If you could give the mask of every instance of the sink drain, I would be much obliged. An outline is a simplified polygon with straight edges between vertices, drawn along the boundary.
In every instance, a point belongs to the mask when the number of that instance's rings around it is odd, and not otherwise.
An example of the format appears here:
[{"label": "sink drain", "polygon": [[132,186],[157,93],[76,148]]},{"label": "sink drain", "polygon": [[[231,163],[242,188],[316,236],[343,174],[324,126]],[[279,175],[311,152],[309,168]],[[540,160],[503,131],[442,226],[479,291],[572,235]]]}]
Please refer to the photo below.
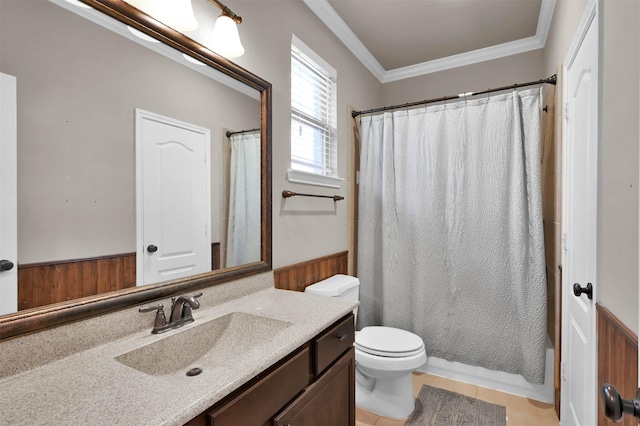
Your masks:
[{"label": "sink drain", "polygon": [[186,375],[190,377],[199,375],[203,370],[200,368],[199,368],[195,367],[197,368],[193,368],[188,371],[187,371]]}]

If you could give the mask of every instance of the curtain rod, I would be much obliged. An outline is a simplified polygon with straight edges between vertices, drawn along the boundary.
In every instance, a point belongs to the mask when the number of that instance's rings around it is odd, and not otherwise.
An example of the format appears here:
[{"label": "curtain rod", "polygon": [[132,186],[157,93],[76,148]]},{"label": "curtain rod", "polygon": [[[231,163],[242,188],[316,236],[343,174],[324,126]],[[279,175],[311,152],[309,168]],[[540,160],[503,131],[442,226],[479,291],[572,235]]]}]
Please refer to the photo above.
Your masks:
[{"label": "curtain rod", "polygon": [[546,84],[544,83],[555,85],[557,81],[557,77],[554,73],[550,78],[525,83],[513,84],[514,85],[500,87],[477,92],[469,92],[457,95],[443,97],[420,101],[398,105],[389,106],[378,108],[361,111],[352,111],[352,117],[355,118],[360,115],[365,114],[381,112],[390,110],[417,106],[431,103],[440,102],[472,96],[486,94],[494,92],[512,89],[541,84]]},{"label": "curtain rod", "polygon": [[232,132],[230,131],[226,131],[226,137],[231,137],[232,135],[246,133],[257,131],[261,130],[259,129],[261,128],[253,128],[255,129],[250,129]]}]

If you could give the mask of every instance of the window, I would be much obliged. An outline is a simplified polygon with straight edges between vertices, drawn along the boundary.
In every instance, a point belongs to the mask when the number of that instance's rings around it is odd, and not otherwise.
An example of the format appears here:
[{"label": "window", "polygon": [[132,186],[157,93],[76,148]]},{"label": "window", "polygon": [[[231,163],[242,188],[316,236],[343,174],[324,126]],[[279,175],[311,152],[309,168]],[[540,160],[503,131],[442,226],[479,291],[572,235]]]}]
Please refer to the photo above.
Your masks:
[{"label": "window", "polygon": [[291,168],[295,171],[329,177],[337,177],[336,101],[336,71],[298,39],[293,35],[291,50]]}]

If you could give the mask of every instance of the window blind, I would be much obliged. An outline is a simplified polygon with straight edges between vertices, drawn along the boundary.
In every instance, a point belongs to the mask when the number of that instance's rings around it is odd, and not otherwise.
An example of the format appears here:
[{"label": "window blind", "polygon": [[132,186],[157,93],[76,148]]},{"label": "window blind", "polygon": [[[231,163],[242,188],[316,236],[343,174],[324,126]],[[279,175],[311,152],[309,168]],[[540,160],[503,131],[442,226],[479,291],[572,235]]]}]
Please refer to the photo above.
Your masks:
[{"label": "window blind", "polygon": [[337,176],[336,107],[336,82],[335,71],[325,69],[297,46],[292,44],[291,55],[291,167],[294,169],[326,176]]}]

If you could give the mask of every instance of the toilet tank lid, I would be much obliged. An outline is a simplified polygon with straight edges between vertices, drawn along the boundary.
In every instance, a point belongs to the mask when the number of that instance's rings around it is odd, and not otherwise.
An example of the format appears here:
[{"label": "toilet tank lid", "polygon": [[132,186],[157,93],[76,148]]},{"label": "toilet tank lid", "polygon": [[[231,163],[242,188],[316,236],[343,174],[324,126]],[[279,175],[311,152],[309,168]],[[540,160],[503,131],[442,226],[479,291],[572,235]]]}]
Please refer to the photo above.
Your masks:
[{"label": "toilet tank lid", "polygon": [[359,279],[355,277],[341,274],[338,274],[331,277],[311,285],[305,288],[305,292],[332,297],[336,297],[342,294],[352,288],[359,286]]}]

